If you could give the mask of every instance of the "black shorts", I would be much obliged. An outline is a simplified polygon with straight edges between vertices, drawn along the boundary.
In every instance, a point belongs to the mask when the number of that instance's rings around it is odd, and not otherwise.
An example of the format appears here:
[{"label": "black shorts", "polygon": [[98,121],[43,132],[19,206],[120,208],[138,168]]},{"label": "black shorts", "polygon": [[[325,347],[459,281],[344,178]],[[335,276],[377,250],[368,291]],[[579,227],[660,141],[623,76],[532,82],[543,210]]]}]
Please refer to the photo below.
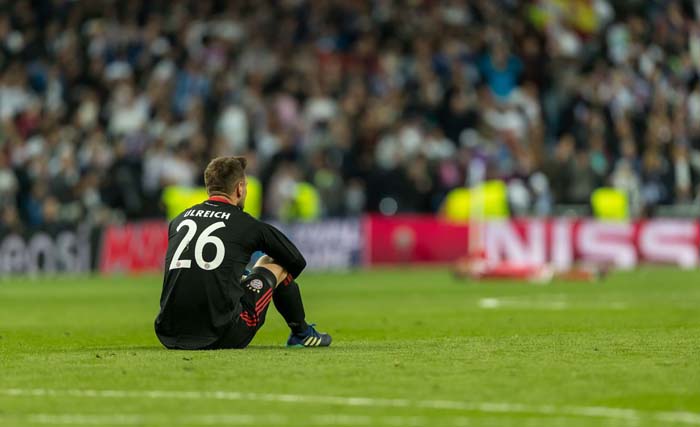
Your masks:
[{"label": "black shorts", "polygon": [[236,349],[245,348],[252,340],[264,323],[266,314],[273,295],[273,291],[277,281],[275,275],[265,267],[255,267],[250,274],[241,281],[244,292],[241,298],[230,327],[223,336],[205,349]]}]

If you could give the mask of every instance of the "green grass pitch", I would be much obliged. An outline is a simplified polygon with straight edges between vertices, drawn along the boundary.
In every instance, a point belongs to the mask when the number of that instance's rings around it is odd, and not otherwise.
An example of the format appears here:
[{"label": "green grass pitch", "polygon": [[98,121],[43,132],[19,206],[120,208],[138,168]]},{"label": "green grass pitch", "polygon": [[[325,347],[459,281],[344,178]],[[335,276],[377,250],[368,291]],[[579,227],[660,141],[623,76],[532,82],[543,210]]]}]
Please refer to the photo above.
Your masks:
[{"label": "green grass pitch", "polygon": [[335,337],[333,346],[326,349],[284,349],[287,329],[272,306],[265,326],[247,350],[194,352],[165,351],[154,337],[152,323],[157,310],[161,283],[159,276],[28,279],[0,279],[0,426],[70,425],[363,426],[700,426],[700,273],[655,267],[614,274],[600,284],[555,283],[545,286],[508,283],[470,284],[453,280],[445,270],[409,268],[337,274],[305,274],[300,280],[309,318]]}]

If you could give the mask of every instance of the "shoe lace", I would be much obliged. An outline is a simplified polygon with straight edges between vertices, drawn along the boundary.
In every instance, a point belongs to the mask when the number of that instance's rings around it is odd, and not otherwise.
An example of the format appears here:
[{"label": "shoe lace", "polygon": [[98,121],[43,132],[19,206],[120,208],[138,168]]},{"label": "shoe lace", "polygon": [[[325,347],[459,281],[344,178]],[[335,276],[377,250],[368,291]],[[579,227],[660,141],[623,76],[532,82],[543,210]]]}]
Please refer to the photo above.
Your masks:
[{"label": "shoe lace", "polygon": [[313,323],[309,325],[309,330],[310,328],[311,334],[315,337],[320,337],[320,333],[315,329],[316,324],[314,323]]}]

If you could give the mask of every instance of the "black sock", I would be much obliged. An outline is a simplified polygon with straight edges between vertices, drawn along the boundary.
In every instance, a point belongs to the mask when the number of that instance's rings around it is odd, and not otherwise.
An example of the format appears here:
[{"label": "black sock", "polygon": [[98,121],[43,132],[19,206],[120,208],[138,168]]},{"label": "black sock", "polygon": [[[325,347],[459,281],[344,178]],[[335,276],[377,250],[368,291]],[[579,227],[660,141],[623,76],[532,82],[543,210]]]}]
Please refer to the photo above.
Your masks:
[{"label": "black sock", "polygon": [[273,295],[273,301],[276,308],[283,317],[294,334],[298,334],[304,331],[309,327],[305,320],[305,314],[303,304],[299,287],[295,280],[287,284],[281,282],[275,289]]}]

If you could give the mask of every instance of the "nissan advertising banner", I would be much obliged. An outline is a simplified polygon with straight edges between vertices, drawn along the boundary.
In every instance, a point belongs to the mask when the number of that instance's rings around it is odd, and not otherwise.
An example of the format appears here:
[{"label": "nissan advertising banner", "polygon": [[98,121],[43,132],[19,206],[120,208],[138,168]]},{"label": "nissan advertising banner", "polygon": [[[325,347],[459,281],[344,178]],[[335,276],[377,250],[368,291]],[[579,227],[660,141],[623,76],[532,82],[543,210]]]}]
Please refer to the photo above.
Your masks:
[{"label": "nissan advertising banner", "polygon": [[565,269],[578,262],[593,262],[610,264],[623,269],[632,268],[642,262],[670,264],[685,268],[697,267],[699,262],[700,234],[700,222],[692,220],[675,220],[659,219],[625,223],[615,223],[578,219],[528,219],[505,221],[494,221],[471,227],[465,223],[452,223],[430,217],[407,216],[403,218],[370,217],[367,221],[368,239],[368,264],[417,263],[442,263],[454,261],[456,257],[467,254],[470,233],[478,233],[480,242],[489,260],[519,263],[550,263],[561,269]]}]

